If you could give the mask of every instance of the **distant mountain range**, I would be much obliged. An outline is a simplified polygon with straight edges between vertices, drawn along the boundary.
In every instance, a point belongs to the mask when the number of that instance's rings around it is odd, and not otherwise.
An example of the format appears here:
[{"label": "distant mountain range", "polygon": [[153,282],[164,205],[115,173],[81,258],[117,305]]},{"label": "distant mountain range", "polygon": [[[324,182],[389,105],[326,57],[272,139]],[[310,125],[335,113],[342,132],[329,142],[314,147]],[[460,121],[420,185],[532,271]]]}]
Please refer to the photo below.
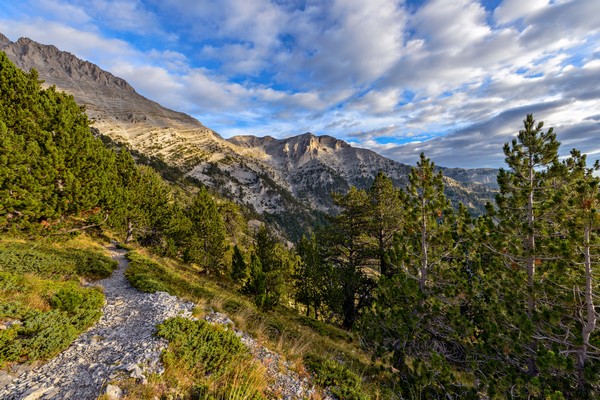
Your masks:
[{"label": "distant mountain range", "polygon": [[[226,139],[188,115],[168,109],[140,95],[127,82],[96,66],[54,46],[41,44],[26,38],[13,42],[0,33],[0,47],[14,63],[24,70],[36,69],[46,86],[54,85],[59,89],[73,95],[76,101],[84,107],[96,130],[113,141],[125,144],[136,153],[160,160],[211,187],[225,196],[247,206],[277,223],[293,237],[299,234],[320,215],[334,211],[330,195],[331,191],[344,192],[351,186],[364,188],[370,186],[377,172],[382,170],[400,186],[406,185],[410,166],[389,159],[369,150],[356,148],[343,141],[330,136],[318,136],[308,133],[284,139],[276,139],[271,137],[239,136]],[[447,194],[454,204],[461,201],[474,213],[481,212],[486,201],[492,200],[498,170],[492,169],[441,168],[444,174]]]}]

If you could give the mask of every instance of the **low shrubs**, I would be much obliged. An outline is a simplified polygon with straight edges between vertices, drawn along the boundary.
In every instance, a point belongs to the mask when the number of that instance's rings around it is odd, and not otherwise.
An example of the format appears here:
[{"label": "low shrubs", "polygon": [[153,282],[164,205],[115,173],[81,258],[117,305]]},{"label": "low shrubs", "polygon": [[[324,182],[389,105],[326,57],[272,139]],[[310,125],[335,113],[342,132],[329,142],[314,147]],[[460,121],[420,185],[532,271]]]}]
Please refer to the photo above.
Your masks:
[{"label": "low shrubs", "polygon": [[214,296],[213,292],[205,287],[196,279],[190,278],[190,275],[197,278],[198,274],[197,272],[188,273],[186,277],[184,271],[179,271],[153,261],[141,254],[131,250],[127,255],[129,261],[129,265],[125,272],[125,276],[132,286],[143,292],[152,293],[161,291],[184,298],[196,297],[211,298]]},{"label": "low shrubs", "polygon": [[308,354],[304,359],[306,367],[314,373],[316,382],[320,385],[327,388],[334,395],[339,399],[356,400],[365,400],[369,398],[363,391],[361,386],[362,384],[360,377],[336,361],[312,354]]},{"label": "low shrubs", "polygon": [[90,279],[99,279],[108,277],[117,266],[116,262],[107,256],[97,251],[87,249],[67,248],[59,248],[50,245],[15,242],[0,242],[0,271],[12,272],[22,274],[30,273],[47,278],[56,279],[67,279],[80,276]]},{"label": "low shrubs", "polygon": [[205,399],[262,399],[266,384],[263,367],[253,360],[247,349],[233,331],[227,330],[221,326],[213,325],[203,320],[191,320],[180,317],[176,317],[166,321],[157,327],[157,335],[169,341],[168,349],[163,352],[162,359],[167,371],[167,379],[172,378],[175,385],[180,385],[185,381],[181,376],[192,377],[186,390],[192,398]]},{"label": "low shrubs", "polygon": [[32,307],[19,301],[2,302],[0,309],[0,321],[13,321],[8,329],[0,330],[0,367],[9,362],[18,362],[49,359],[64,349],[84,330],[93,324],[101,315],[100,309],[105,298],[99,288],[85,288],[79,287],[73,282],[49,282],[48,287],[52,289],[58,289],[57,294],[46,293],[45,297],[50,297],[49,303],[54,307],[49,310],[43,311]]},{"label": "low shrubs", "polygon": [[0,322],[5,329],[0,330],[0,368],[11,362],[23,362],[49,359],[67,347],[83,331],[99,319],[104,301],[104,295],[98,287],[81,287],[79,278],[92,279],[105,278],[111,274],[118,264],[95,248],[61,247],[57,244],[10,241],[0,241]]}]

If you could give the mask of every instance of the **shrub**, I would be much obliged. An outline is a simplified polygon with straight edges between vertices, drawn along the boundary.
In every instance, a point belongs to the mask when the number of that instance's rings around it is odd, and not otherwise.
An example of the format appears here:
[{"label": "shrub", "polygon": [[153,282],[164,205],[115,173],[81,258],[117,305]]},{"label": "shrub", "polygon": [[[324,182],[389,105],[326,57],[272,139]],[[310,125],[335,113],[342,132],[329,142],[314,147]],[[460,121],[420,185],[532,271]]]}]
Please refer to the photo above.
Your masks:
[{"label": "shrub", "polygon": [[362,382],[359,376],[342,365],[330,359],[326,359],[322,357],[313,354],[309,354],[304,358],[306,366],[315,374],[315,381],[319,384],[329,389],[333,395],[340,399],[357,400],[368,399],[367,395],[363,393],[361,385]]},{"label": "shrub", "polygon": [[214,325],[202,320],[191,320],[180,317],[176,317],[168,320],[158,326],[157,335],[166,339],[170,342],[168,348],[163,354],[163,361],[167,370],[182,369],[181,374],[194,377],[194,386],[189,388],[191,397],[205,399],[218,398],[261,399],[263,390],[266,385],[263,371],[252,359],[247,349],[234,332],[221,326]]},{"label": "shrub", "polygon": [[117,262],[97,251],[72,248],[59,249],[49,245],[37,244],[14,242],[0,243],[0,271],[23,274],[32,273],[43,277],[57,279],[64,279],[74,276],[83,276],[90,279],[98,279],[110,276],[117,266]]},{"label": "shrub", "polygon": [[[0,331],[0,368],[7,362],[18,361],[29,361],[49,359],[63,350],[84,330],[93,324],[101,315],[101,309],[105,297],[99,288],[83,288],[78,286],[77,282],[58,282],[34,278],[37,282],[33,287],[42,292],[26,293],[34,289],[24,285],[20,286],[23,293],[18,293],[25,299],[35,296],[50,296],[50,310],[42,310],[31,307],[28,302],[14,301],[6,301],[0,302],[0,318],[18,320],[21,324],[15,324],[5,330]],[[15,274],[3,273],[3,282],[13,282],[24,278]]]}]

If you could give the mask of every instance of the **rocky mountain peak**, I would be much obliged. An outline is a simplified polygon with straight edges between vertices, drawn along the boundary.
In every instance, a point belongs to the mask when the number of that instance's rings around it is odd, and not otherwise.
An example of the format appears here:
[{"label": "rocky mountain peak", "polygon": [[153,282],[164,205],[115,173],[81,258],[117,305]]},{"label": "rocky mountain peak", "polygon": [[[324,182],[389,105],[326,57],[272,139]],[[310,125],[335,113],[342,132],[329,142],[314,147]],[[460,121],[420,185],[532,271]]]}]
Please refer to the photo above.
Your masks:
[{"label": "rocky mountain peak", "polygon": [[35,68],[40,72],[48,72],[48,75],[44,74],[44,78],[48,84],[64,86],[65,81],[72,81],[71,86],[75,86],[82,81],[90,81],[101,85],[131,92],[136,92],[126,81],[113,75],[108,72],[104,71],[94,64],[80,59],[71,53],[62,51],[52,45],[41,44],[23,36],[14,43],[10,42],[2,42],[2,50],[21,67]]},{"label": "rocky mountain peak", "polygon": [[4,46],[9,44],[12,43],[9,38],[8,38],[4,35],[1,32],[0,35],[0,46]]}]

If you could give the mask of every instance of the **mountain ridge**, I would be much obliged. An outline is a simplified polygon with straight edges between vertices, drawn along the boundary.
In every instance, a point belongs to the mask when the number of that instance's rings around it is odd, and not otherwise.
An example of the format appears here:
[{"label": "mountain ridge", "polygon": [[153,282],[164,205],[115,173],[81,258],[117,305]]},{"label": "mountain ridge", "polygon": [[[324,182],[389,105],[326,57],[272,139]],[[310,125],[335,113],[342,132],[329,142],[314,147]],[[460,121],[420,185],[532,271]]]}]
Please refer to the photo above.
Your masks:
[{"label": "mountain ridge", "polygon": [[[189,115],[168,109],[136,92],[126,81],[96,66],[54,46],[41,44],[27,38],[20,38],[15,43],[0,33],[0,48],[16,65],[25,70],[35,68],[46,86],[54,86],[72,95],[79,104],[84,106],[94,128],[115,142],[125,144],[134,151],[149,157],[155,157],[182,170],[188,176],[194,178],[233,200],[249,206],[257,212],[271,218],[278,224],[305,228],[316,220],[315,211],[330,213],[336,211],[330,196],[330,192],[344,192],[352,186],[363,188],[369,187],[377,173],[382,170],[399,186],[406,186],[409,166],[384,157],[371,150],[354,147],[344,141],[328,135],[317,136],[309,132],[283,139],[245,135],[224,139],[220,135]],[[454,203],[462,200],[473,212],[481,212],[486,201],[491,199],[495,170],[479,170],[447,169],[440,167],[446,173],[447,191]]]}]

